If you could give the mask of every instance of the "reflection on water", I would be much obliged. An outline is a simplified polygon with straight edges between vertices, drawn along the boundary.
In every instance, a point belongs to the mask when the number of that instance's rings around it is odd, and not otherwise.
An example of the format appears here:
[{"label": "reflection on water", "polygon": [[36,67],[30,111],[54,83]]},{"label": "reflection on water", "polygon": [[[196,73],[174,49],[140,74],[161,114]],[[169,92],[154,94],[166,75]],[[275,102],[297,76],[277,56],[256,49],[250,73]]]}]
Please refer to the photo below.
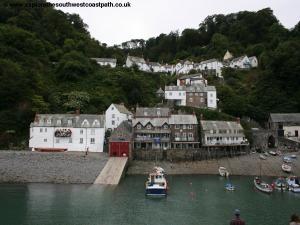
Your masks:
[{"label": "reflection on water", "polygon": [[272,196],[254,190],[251,177],[231,177],[231,182],[235,185],[237,190],[233,192],[225,191],[224,186],[227,180],[216,176],[169,176],[168,180],[170,185],[169,196],[165,198],[146,198],[144,194],[144,183],[147,176],[127,176],[119,186],[83,185],[37,184],[18,185],[12,184],[0,184],[0,200],[1,224],[94,224],[115,225],[119,224],[142,225],[162,224],[167,225],[194,225],[198,224],[209,225],[228,225],[234,208],[239,208],[242,216],[248,224],[287,225],[292,212],[300,214],[299,200],[300,194],[275,192]]}]

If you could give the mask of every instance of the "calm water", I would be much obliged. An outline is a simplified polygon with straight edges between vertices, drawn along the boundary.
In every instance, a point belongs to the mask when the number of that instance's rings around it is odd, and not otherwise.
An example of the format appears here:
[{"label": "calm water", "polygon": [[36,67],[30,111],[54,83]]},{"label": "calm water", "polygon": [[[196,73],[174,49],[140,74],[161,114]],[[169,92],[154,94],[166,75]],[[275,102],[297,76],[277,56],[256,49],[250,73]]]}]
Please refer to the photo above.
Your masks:
[{"label": "calm water", "polygon": [[224,187],[226,180],[216,176],[168,176],[170,186],[169,197],[161,199],[149,199],[144,197],[144,188],[145,176],[127,176],[117,188],[92,185],[66,185],[44,184],[12,185],[4,184],[0,185],[0,224],[45,224],[80,224],[85,225],[92,224],[117,225],[228,225],[234,209],[238,207],[241,211],[241,216],[246,220],[247,224],[282,225],[287,225],[291,214],[295,212],[300,213],[300,194],[286,193],[277,192],[272,195],[267,195],[253,190],[252,177],[232,177],[231,179],[238,189],[234,192],[225,192]]}]

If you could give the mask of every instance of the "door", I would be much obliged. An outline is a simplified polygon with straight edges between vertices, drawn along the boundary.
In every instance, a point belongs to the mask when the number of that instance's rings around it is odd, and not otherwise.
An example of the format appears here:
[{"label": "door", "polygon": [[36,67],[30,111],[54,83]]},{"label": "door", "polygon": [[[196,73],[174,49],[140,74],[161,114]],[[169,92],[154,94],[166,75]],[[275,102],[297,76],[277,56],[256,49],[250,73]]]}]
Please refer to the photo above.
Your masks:
[{"label": "door", "polygon": [[295,130],[295,137],[298,137],[298,130]]}]

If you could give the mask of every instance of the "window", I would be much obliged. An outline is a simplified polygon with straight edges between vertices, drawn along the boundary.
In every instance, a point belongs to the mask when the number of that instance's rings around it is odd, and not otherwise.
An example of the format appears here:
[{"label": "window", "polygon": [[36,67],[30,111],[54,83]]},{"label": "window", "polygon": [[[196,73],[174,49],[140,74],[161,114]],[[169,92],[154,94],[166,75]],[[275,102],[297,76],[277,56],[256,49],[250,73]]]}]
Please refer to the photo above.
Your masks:
[{"label": "window", "polygon": [[175,138],[180,138],[180,133],[175,133]]},{"label": "window", "polygon": [[80,134],[83,134],[83,129],[81,129],[80,132]]},{"label": "window", "polygon": [[69,143],[72,143],[72,138],[69,138]]},{"label": "window", "polygon": [[213,103],[213,100],[210,100],[210,103]]},{"label": "window", "polygon": [[153,128],[152,127],[151,124],[148,124],[146,128],[149,129]]},{"label": "window", "polygon": [[204,98],[200,98],[200,102],[204,103],[202,102],[204,102]]},{"label": "window", "polygon": [[183,96],[185,96],[185,93],[183,91]]},{"label": "window", "polygon": [[44,139],[44,142],[47,142],[47,139]]},{"label": "window", "polygon": [[62,121],[60,120],[61,119],[57,120],[57,125],[59,125],[60,126]]},{"label": "window", "polygon": [[91,129],[91,135],[95,135],[95,129]]},{"label": "window", "polygon": [[191,138],[193,138],[193,133],[188,133],[188,137]]},{"label": "window", "polygon": [[188,129],[193,129],[193,125],[188,125]]},{"label": "window", "polygon": [[203,97],[203,93],[200,93],[200,96]]},{"label": "window", "polygon": [[198,93],[195,93],[195,96],[198,96]]},{"label": "window", "polygon": [[51,125],[51,119],[48,119],[47,122],[48,125]]},{"label": "window", "polygon": [[181,92],[179,92],[179,96],[181,96]]},{"label": "window", "polygon": [[56,143],[60,143],[59,139],[56,139]]},{"label": "window", "polygon": [[180,129],[180,125],[178,124],[176,124],[175,127],[175,129]]},{"label": "window", "polygon": [[90,141],[91,144],[95,144],[95,138],[91,138]]},{"label": "window", "polygon": [[115,114],[112,114],[112,118],[115,118]]},{"label": "window", "polygon": [[115,121],[112,121],[112,125],[115,125]]},{"label": "window", "polygon": [[139,123],[137,126],[137,129],[141,129],[142,127]]},{"label": "window", "polygon": [[43,131],[43,128],[40,128],[40,133],[44,132]]},{"label": "window", "polygon": [[114,109],[114,107],[111,107],[112,112]]},{"label": "window", "polygon": [[213,97],[213,94],[211,92],[210,97]]},{"label": "window", "polygon": [[186,133],[182,133],[182,137],[185,138],[186,138],[187,134],[186,136]]},{"label": "window", "polygon": [[189,102],[193,102],[193,98],[189,98]]},{"label": "window", "polygon": [[186,125],[185,124],[181,126],[184,126],[181,128],[186,129]]},{"label": "window", "polygon": [[189,93],[189,96],[193,96],[193,93]]},{"label": "window", "polygon": [[168,125],[166,123],[163,127],[164,129],[168,129]]},{"label": "window", "polygon": [[47,128],[45,128],[45,132],[47,132]]},{"label": "window", "polygon": [[80,144],[83,144],[83,138],[80,138]]},{"label": "window", "polygon": [[72,124],[72,120],[70,118],[68,121],[68,125],[71,126]]},{"label": "window", "polygon": [[169,96],[172,96],[172,92],[169,92]]}]

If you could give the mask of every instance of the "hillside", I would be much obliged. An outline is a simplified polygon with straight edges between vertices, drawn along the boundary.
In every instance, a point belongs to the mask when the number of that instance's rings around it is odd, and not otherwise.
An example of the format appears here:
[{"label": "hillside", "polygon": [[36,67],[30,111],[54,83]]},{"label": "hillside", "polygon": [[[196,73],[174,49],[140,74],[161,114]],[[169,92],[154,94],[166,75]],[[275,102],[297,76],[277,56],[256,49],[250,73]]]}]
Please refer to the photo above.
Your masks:
[{"label": "hillside", "polygon": [[[259,56],[260,66],[257,70],[245,71],[235,71],[229,70],[224,72],[225,84],[209,77],[209,82],[217,86],[220,110],[233,116],[242,116],[246,115],[261,121],[265,119],[268,112],[299,112],[300,106],[300,92],[298,88],[300,69],[300,45],[300,24],[290,31],[281,26],[270,9],[264,9],[258,12],[242,12],[225,16],[221,15],[211,16],[201,23],[198,30],[188,29],[181,34],[173,33],[146,40],[144,48],[132,50],[123,50],[116,47],[109,47],[92,38],[87,30],[87,26],[77,14],[66,14],[61,11],[50,8],[9,8],[4,5],[9,0],[5,0],[0,3],[0,121],[0,148],[6,148],[12,145],[27,146],[29,124],[36,112],[43,113],[50,113],[71,112],[79,108],[84,113],[102,113],[113,102],[118,103],[123,102],[130,109],[138,104],[142,106],[153,106],[159,101],[155,96],[155,92],[158,88],[175,81],[173,76],[161,74],[155,74],[140,72],[136,68],[128,69],[122,67],[128,52],[133,55],[144,55],[154,61],[173,62],[180,59],[190,58],[196,60],[207,59],[211,57],[222,57],[227,48],[237,56],[243,53]],[[117,58],[119,66],[115,69],[101,68],[90,57],[112,57]],[[215,118],[219,116],[212,113]]]}]

